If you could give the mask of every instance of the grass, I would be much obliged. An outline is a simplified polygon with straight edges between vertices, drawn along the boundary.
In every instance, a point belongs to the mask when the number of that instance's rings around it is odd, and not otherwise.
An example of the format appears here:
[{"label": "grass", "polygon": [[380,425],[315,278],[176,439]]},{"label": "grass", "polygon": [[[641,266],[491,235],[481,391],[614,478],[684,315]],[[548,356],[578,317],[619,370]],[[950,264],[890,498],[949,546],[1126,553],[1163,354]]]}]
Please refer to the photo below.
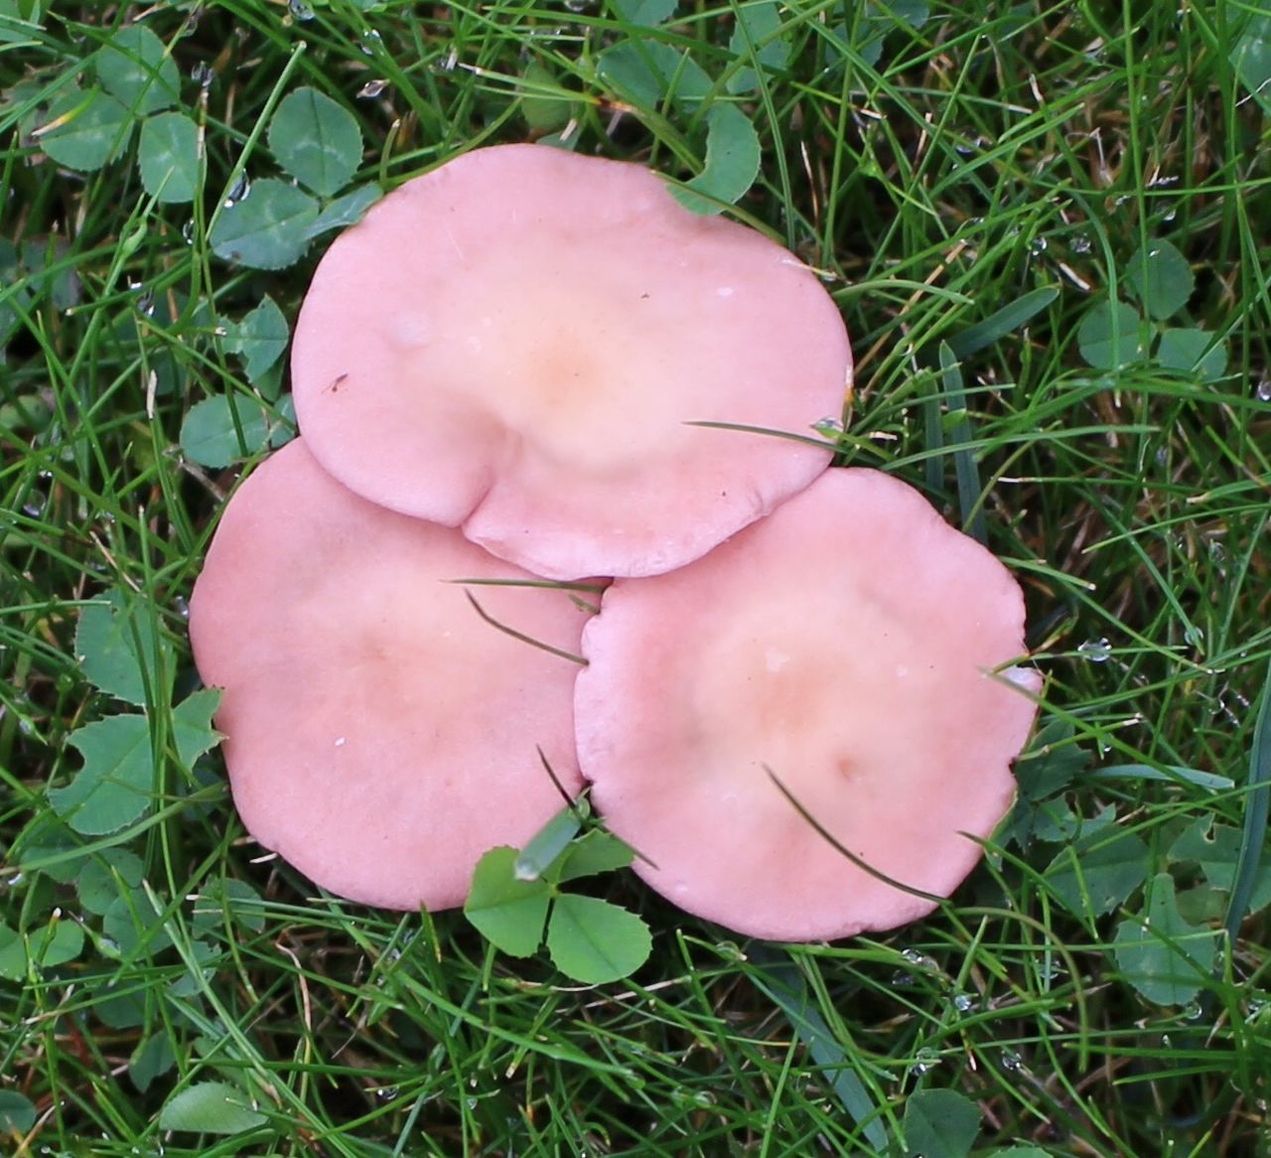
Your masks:
[{"label": "grass", "polygon": [[[625,5],[220,2],[121,7],[0,1],[0,236],[26,255],[0,282],[9,333],[0,378],[0,920],[0,961],[23,936],[29,948],[0,986],[0,1146],[13,1154],[874,1155],[918,1138],[918,1117],[949,1105],[920,1092],[954,1090],[976,1107],[978,1152],[1029,1145],[1055,1155],[1266,1155],[1271,1039],[1266,911],[1229,910],[1232,887],[1263,905],[1271,616],[1271,427],[1267,108],[1243,72],[1256,3],[934,3],[918,28],[846,3],[680,4],[673,22],[641,29]],[[151,809],[119,831],[82,837],[61,825],[46,796],[79,768],[70,733],[121,708],[84,678],[72,638],[84,603],[111,586],[132,592],[170,650],[179,693],[194,687],[182,612],[221,502],[251,454],[214,468],[181,453],[182,420],[197,402],[229,393],[279,415],[275,380],[249,381],[225,334],[268,294],[292,322],[322,241],[296,264],[262,272],[221,261],[207,239],[239,177],[276,174],[264,134],[272,108],[307,84],[355,114],[365,143],[358,180],[393,185],[463,148],[566,128],[581,150],[646,162],[684,180],[702,168],[708,108],[732,100],[748,114],[762,144],[761,176],[734,211],[821,269],[848,322],[859,361],[843,460],[896,472],[987,539],[1025,584],[1035,661],[1047,677],[1039,743],[1018,768],[1024,795],[1014,834],[936,916],[887,936],[789,948],[743,943],[678,912],[622,873],[602,887],[653,925],[655,955],[626,985],[571,986],[543,959],[495,959],[459,915],[393,916],[324,898],[243,838],[215,757],[160,760]],[[78,174],[42,155],[40,110],[127,21],[143,16],[180,70],[178,108],[199,126],[205,150],[193,203],[158,204],[138,181],[135,134],[122,155]],[[1220,373],[1171,369],[1153,355],[1091,365],[1080,327],[1109,295],[1134,305],[1134,255],[1165,240],[1184,255],[1195,287],[1168,325],[1207,331],[1227,354]],[[158,1115],[185,1087],[224,1082],[264,1118],[236,1135],[165,1133]],[[663,45],[699,64],[711,83],[702,102],[630,90],[603,50],[626,43],[646,62]],[[1182,922],[1139,959],[1125,949],[1151,900]],[[1052,286],[1025,324],[1007,326],[999,310]],[[163,754],[171,707],[151,694],[149,714]],[[1164,994],[1145,979],[1143,960],[1175,978]]]}]

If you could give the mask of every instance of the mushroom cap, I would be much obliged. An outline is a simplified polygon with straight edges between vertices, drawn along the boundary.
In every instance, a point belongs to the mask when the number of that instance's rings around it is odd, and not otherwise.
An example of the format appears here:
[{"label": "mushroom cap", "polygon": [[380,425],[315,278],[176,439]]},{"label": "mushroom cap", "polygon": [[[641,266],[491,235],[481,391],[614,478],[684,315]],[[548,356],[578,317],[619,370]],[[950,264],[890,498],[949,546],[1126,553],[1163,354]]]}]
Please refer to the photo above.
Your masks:
[{"label": "mushroom cap", "polygon": [[704,420],[808,434],[812,423],[841,413],[851,372],[850,348],[839,311],[816,277],[788,251],[750,228],[685,210],[657,175],[638,165],[575,155],[542,144],[479,148],[397,188],[336,240],[320,262],[298,319],[292,353],[292,381],[299,424],[315,457],[341,482],[380,505],[452,526],[500,557],[552,578],[660,573],[693,560],[803,487],[830,463],[830,450],[789,439],[689,425]]},{"label": "mushroom cap", "polygon": [[[249,833],[326,889],[350,899],[393,909],[442,909],[464,903],[478,857],[495,845],[521,845],[561,808],[561,798],[541,765],[537,744],[570,794],[581,788],[573,744],[572,691],[578,667],[482,622],[453,578],[530,579],[525,573],[488,555],[454,531],[376,507],[329,478],[298,439],[261,464],[227,503],[190,602],[190,636],[198,669],[206,684],[224,689],[217,718],[235,803]],[[481,586],[477,597],[489,616],[576,655],[585,614],[560,590]]]},{"label": "mushroom cap", "polygon": [[1017,582],[988,551],[947,524],[916,490],[874,470],[836,468],[764,519],[682,571],[646,579],[614,581],[582,637],[588,665],[576,684],[576,714],[580,765],[610,829],[641,852],[635,871],[678,906],[740,933],[779,940],[829,939],[894,927],[928,914],[936,904],[876,879],[833,848],[783,795],[764,769],[770,768],[811,816],[863,862],[901,884],[947,897],[980,859],[981,846],[1010,808],[1016,791],[1009,764],[1025,742],[1034,716],[1035,673],[1012,668],[1004,677],[985,674],[1023,654],[1023,599]]}]

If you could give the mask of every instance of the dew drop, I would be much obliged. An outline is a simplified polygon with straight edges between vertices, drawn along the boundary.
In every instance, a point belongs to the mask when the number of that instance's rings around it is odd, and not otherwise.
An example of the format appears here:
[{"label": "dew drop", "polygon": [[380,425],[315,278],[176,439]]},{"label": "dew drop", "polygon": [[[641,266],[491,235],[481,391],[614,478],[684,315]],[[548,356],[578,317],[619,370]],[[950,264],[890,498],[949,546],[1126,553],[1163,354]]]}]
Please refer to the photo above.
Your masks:
[{"label": "dew drop", "polygon": [[814,423],[813,429],[826,438],[834,439],[843,433],[844,427],[839,419],[827,416]]},{"label": "dew drop", "polygon": [[958,993],[954,995],[953,1004],[956,1011],[960,1013],[966,1013],[973,1009],[975,1005],[975,1000],[972,995],[965,993]]},{"label": "dew drop", "polygon": [[1031,253],[1035,256],[1039,255],[1045,252],[1048,247],[1048,242],[1045,237],[1039,236],[1032,239],[1029,247]]},{"label": "dew drop", "polygon": [[38,518],[43,514],[48,502],[48,496],[37,490],[32,490],[27,501],[22,506],[23,513],[32,518]]},{"label": "dew drop", "polygon": [[356,95],[357,99],[374,99],[380,96],[388,86],[389,82],[385,79],[376,79],[370,81],[363,85]]},{"label": "dew drop", "polygon": [[1071,248],[1074,253],[1081,254],[1086,254],[1091,252],[1093,247],[1092,239],[1086,234],[1078,234],[1072,238],[1071,244]]},{"label": "dew drop", "polygon": [[211,65],[203,61],[198,61],[191,70],[191,79],[197,83],[202,89],[207,90],[215,78],[215,72]]},{"label": "dew drop", "polygon": [[390,1100],[398,1097],[399,1093],[398,1087],[394,1086],[385,1086],[377,1089],[376,1093],[379,1098],[386,1100]]},{"label": "dew drop", "polygon": [[191,219],[186,221],[181,230],[181,234],[184,241],[187,246],[192,245],[194,240],[196,226],[194,220]]},{"label": "dew drop", "polygon": [[913,974],[903,971],[896,971],[891,978],[890,985],[894,988],[902,988],[912,986],[915,980]]},{"label": "dew drop", "polygon": [[249,195],[251,188],[251,181],[246,173],[242,173],[227,194],[223,204],[225,208],[229,208],[242,201]]},{"label": "dew drop", "polygon": [[292,18],[300,22],[307,22],[315,19],[315,10],[304,0],[288,0],[288,11]]},{"label": "dew drop", "polygon": [[941,1058],[939,1052],[931,1047],[922,1047],[917,1051],[911,1071],[917,1076],[921,1076],[940,1064]]},{"label": "dew drop", "polygon": [[1255,390],[1255,393],[1258,400],[1264,402],[1271,402],[1271,377],[1264,377],[1258,383]]},{"label": "dew drop", "polygon": [[584,12],[591,7],[592,0],[564,0],[564,6],[570,11],[574,13],[580,13]]},{"label": "dew drop", "polygon": [[1102,637],[1097,640],[1084,642],[1078,646],[1077,651],[1091,662],[1098,663],[1106,662],[1111,657],[1111,645],[1106,637]]},{"label": "dew drop", "polygon": [[189,619],[189,606],[187,600],[182,596],[178,595],[173,600],[173,610],[183,619]]},{"label": "dew drop", "polygon": [[361,39],[360,48],[363,54],[370,56],[375,52],[376,48],[382,46],[382,38],[380,34],[377,30],[372,29],[364,33]]},{"label": "dew drop", "polygon": [[1009,1072],[1016,1073],[1022,1072],[1024,1069],[1023,1059],[1019,1053],[1012,1050],[1007,1050],[1002,1053],[1001,1062],[1001,1067]]}]

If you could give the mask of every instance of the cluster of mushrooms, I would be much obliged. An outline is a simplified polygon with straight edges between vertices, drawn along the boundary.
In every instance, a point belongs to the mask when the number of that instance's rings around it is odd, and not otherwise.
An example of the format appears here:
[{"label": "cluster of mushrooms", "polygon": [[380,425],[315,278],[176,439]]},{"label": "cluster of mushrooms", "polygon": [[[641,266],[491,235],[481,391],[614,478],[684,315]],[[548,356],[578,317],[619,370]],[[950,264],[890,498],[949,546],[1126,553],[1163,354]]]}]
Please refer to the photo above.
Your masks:
[{"label": "cluster of mushrooms", "polygon": [[609,829],[638,850],[637,873],[681,908],[744,934],[783,940],[826,939],[894,927],[927,913],[966,876],[1015,797],[1010,765],[1032,727],[1038,678],[1022,666],[1024,609],[1019,585],[985,549],[949,526],[916,490],[876,470],[830,468],[830,447],[740,429],[801,433],[842,409],[853,366],[841,315],[813,273],[780,245],[737,223],[690,213],[649,169],[535,145],[478,148],[398,188],[335,241],[320,263],[296,325],[290,371],[301,435],[255,469],[227,503],[191,601],[190,634],[201,678],[224,691],[218,718],[235,804],[251,836],[334,894],[383,908],[440,910],[464,903],[478,858],[495,845],[523,846],[562,806],[543,760],[570,794],[585,788]]}]

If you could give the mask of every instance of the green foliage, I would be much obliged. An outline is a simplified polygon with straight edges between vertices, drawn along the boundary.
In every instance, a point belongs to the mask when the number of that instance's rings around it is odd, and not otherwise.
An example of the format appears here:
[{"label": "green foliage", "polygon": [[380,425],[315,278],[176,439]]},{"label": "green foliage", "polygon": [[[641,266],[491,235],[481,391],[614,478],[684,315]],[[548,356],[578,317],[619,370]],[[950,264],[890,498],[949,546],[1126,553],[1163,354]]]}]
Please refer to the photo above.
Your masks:
[{"label": "green foliage", "polygon": [[83,950],[85,938],[82,928],[74,922],[54,917],[45,925],[19,933],[0,922],[0,979],[21,982],[30,974],[64,965],[78,958]]},{"label": "green foliage", "polygon": [[760,146],[758,136],[747,117],[735,105],[716,105],[708,115],[707,158],[702,173],[688,182],[686,188],[673,188],[676,198],[689,209],[702,214],[718,213],[728,204],[738,201],[752,185],[758,174],[760,162]]},{"label": "green foliage", "polygon": [[326,95],[311,87],[303,87],[289,93],[278,106],[268,131],[268,145],[279,164],[319,197],[331,197],[345,187],[352,179],[360,165],[363,141],[357,122],[347,110]]},{"label": "green foliage", "polygon": [[1199,993],[1215,961],[1215,935],[1210,929],[1191,926],[1180,915],[1176,903],[1174,881],[1168,873],[1161,873],[1154,878],[1149,889],[1146,909],[1140,917],[1126,919],[1118,924],[1113,944],[1116,962],[1124,978],[1150,1001],[1164,1005],[1184,1005]]},{"label": "green foliage", "polygon": [[955,1091],[947,1089],[927,1088],[915,1092],[907,1099],[904,1117],[904,1135],[906,1154],[926,1158],[965,1158],[970,1153],[980,1129],[980,1111],[970,1100]]},{"label": "green foliage", "polygon": [[176,65],[159,37],[146,25],[126,25],[116,30],[98,51],[95,58],[96,73],[103,89],[119,101],[132,116],[143,116],[169,108],[178,102],[179,75]]},{"label": "green foliage", "polygon": [[1260,0],[1249,2],[1242,0],[1224,0],[1227,18],[1239,31],[1239,36],[1231,50],[1229,58],[1242,84],[1267,115],[1271,116],[1271,13]]},{"label": "green foliage", "polygon": [[1101,299],[1088,309],[1078,330],[1078,342],[1083,358],[1094,368],[1113,372],[1150,359],[1157,366],[1209,381],[1217,381],[1226,373],[1228,358],[1224,341],[1199,327],[1164,327],[1160,324],[1182,312],[1195,292],[1195,279],[1187,259],[1171,242],[1162,239],[1137,249],[1128,264],[1124,285],[1137,301],[1139,309],[1114,299]]},{"label": "green foliage", "polygon": [[167,112],[149,118],[142,124],[138,154],[138,164],[142,182],[147,192],[162,204],[186,203],[192,201],[198,193],[199,165],[198,127],[190,117],[178,112]]},{"label": "green foliage", "polygon": [[257,307],[244,316],[241,321],[228,327],[224,343],[225,350],[242,358],[245,374],[250,382],[259,383],[267,371],[275,365],[286,349],[290,335],[286,317],[272,298],[266,295]]},{"label": "green foliage", "polygon": [[249,1100],[242,1090],[221,1081],[203,1081],[184,1088],[165,1104],[159,1116],[160,1129],[191,1133],[222,1135],[235,1135],[252,1130],[266,1123],[266,1117],[253,1108]]},{"label": "green foliage", "polygon": [[[1271,1061],[1265,801],[1271,754],[1258,722],[1271,644],[1266,608],[1269,277],[1266,4],[1000,5],[881,0],[822,8],[795,3],[694,6],[662,0],[436,6],[384,0],[125,6],[0,0],[0,359],[0,961],[0,1152],[248,1153],[299,1144],[337,1158],[420,1153],[713,1155],[758,1150],[894,1158],[904,1150],[906,1104],[931,1090],[959,1093],[982,1110],[974,1155],[1254,1153],[1264,1141]],[[1022,579],[1033,661],[1046,677],[1037,741],[1018,766],[1019,802],[983,865],[925,921],[824,946],[746,943],[655,898],[630,875],[604,879],[628,854],[586,834],[536,866],[530,890],[553,890],[635,906],[654,929],[654,950],[630,982],[582,991],[547,958],[500,955],[458,913],[400,914],[319,898],[286,863],[242,836],[216,755],[181,768],[171,712],[197,687],[181,618],[215,516],[245,457],[291,434],[281,350],[328,232],[358,220],[380,192],[470,147],[540,136],[563,148],[645,163],[683,184],[707,169],[712,116],[726,105],[750,122],[760,163],[736,210],[818,269],[844,315],[859,362],[850,403],[825,430],[847,464],[880,467],[921,486],[946,517],[958,518],[971,473],[990,548]],[[81,834],[49,802],[79,774],[78,728],[145,710],[143,813],[109,834]],[[302,183],[276,152],[278,110],[311,88],[355,120],[362,145],[347,185],[328,195]],[[265,242],[306,259],[265,273],[220,260],[208,240],[226,202],[246,204],[277,179],[317,207]],[[182,1090],[210,1082],[257,1134],[165,1133]],[[1110,866],[1092,846],[1128,833],[1142,843]],[[1104,323],[1093,368],[1079,338],[1089,310]],[[213,444],[205,464],[181,445],[187,420]],[[1109,318],[1120,305],[1128,322],[1114,347]]]},{"label": "green foliage", "polygon": [[505,845],[488,851],[479,861],[464,912],[470,922],[496,947],[511,956],[525,958],[535,953],[543,943],[545,926],[548,951],[555,965],[566,975],[585,984],[602,984],[632,975],[648,958],[652,948],[651,934],[641,918],[606,900],[564,892],[558,887],[565,882],[609,872],[631,864],[632,850],[614,837],[596,828],[569,844],[579,825],[574,809],[564,809],[521,851]]},{"label": "green foliage", "polygon": [[116,98],[100,89],[92,88],[85,91],[72,89],[50,105],[47,120],[40,137],[41,146],[52,160],[69,168],[89,172],[97,170],[123,151],[131,134],[132,125],[128,109]]},{"label": "green foliage", "polygon": [[[138,819],[155,801],[165,756],[154,751],[155,740],[149,715],[133,714],[107,717],[79,728],[67,740],[85,759],[81,770],[66,787],[49,790],[48,798],[55,811],[80,833],[95,835],[114,832]],[[211,689],[194,693],[171,711],[172,736],[180,764],[188,769],[196,758],[216,745],[220,738],[210,724],[220,694]]]},{"label": "green foliage", "polygon": [[75,637],[75,653],[84,675],[100,690],[130,704],[143,707],[148,703],[165,700],[172,683],[174,653],[171,643],[161,636],[152,610],[123,588],[112,588],[81,610]]},{"label": "green foliage", "polygon": [[1045,881],[1052,893],[1075,915],[1089,919],[1110,911],[1125,900],[1146,879],[1150,857],[1148,848],[1138,835],[1106,821],[1088,825],[1086,833],[1059,852],[1045,870]]},{"label": "green foliage", "polygon": [[37,1108],[30,1100],[20,1093],[10,1090],[0,1090],[0,1136],[10,1134],[22,1136],[31,1130],[37,1118]]},{"label": "green foliage", "polygon": [[278,447],[294,436],[295,428],[289,401],[276,407],[247,395],[217,395],[196,404],[189,410],[182,424],[180,443],[185,455],[194,462],[214,468],[222,468],[269,447]]}]

